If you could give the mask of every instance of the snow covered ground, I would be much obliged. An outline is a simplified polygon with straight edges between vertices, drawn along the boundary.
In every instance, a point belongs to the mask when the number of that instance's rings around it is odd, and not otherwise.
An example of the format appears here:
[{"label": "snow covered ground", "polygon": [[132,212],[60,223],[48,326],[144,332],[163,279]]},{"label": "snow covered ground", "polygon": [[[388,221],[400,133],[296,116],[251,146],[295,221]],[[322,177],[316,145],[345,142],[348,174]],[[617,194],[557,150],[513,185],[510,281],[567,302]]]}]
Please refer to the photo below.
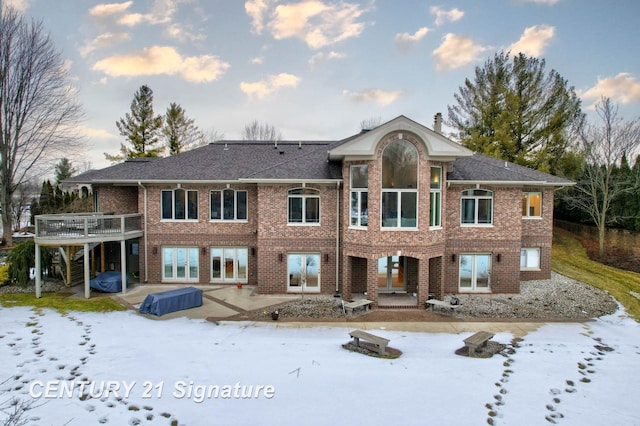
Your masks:
[{"label": "snow covered ground", "polygon": [[423,333],[377,330],[373,333],[391,339],[390,346],[404,352],[398,359],[380,359],[344,350],[341,346],[349,340],[348,329],[338,327],[284,328],[272,324],[216,323],[184,319],[153,321],[130,312],[58,314],[52,311],[36,312],[27,308],[4,308],[0,310],[0,382],[0,403],[4,409],[0,421],[7,420],[7,402],[15,398],[31,407],[24,416],[36,425],[150,424],[227,425],[241,424],[314,425],[334,424],[463,425],[597,425],[601,424],[640,425],[638,373],[640,369],[640,326],[622,313],[587,323],[558,323],[545,325],[513,347],[511,334],[497,333],[494,339],[514,349],[514,354],[483,359],[462,357],[454,354],[468,335]]}]

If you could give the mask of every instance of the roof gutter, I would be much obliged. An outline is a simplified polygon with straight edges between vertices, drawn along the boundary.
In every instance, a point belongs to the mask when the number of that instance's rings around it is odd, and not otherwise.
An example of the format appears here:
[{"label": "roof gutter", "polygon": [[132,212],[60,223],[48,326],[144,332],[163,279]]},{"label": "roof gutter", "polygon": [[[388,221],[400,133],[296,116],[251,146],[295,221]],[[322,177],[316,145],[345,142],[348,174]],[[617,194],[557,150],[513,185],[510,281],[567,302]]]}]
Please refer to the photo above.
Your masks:
[{"label": "roof gutter", "polygon": [[261,179],[239,178],[240,179],[226,180],[182,180],[160,179],[146,180],[102,179],[97,179],[85,182],[78,182],[76,183],[97,184],[130,185],[136,185],[141,186],[144,184],[148,185],[187,184],[223,184],[246,183],[269,184],[281,184],[304,183],[332,184],[336,182],[342,182],[342,179],[298,179],[294,178],[288,179]]},{"label": "roof gutter", "polygon": [[503,186],[518,187],[522,186],[543,187],[555,187],[574,186],[576,182],[559,182],[537,181],[503,181],[481,180],[447,180],[447,185],[449,186],[453,185],[457,186],[474,185],[499,186]]},{"label": "roof gutter", "polygon": [[296,178],[288,179],[250,179],[242,178],[237,181],[244,183],[269,184],[295,184],[304,183],[329,184],[340,183],[344,180],[340,179],[294,179]]}]

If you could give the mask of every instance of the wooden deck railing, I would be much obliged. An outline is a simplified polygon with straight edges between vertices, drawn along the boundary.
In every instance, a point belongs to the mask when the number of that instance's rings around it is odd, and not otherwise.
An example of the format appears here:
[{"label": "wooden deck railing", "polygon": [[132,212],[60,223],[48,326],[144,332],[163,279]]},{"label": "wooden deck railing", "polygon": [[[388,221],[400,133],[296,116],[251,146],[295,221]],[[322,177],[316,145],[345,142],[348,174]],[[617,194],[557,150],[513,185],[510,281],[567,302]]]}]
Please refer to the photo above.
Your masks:
[{"label": "wooden deck railing", "polygon": [[83,213],[80,214],[37,215],[35,219],[35,238],[42,241],[51,240],[94,240],[102,238],[120,239],[132,234],[142,233],[142,214],[124,214],[120,215],[96,213]]}]

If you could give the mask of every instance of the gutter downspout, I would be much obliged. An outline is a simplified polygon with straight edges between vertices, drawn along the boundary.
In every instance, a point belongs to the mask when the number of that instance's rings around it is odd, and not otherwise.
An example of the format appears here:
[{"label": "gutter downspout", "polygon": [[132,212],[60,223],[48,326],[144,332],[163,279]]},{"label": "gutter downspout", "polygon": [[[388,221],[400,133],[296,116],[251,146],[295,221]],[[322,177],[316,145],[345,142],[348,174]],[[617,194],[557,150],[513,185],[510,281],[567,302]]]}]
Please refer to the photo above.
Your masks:
[{"label": "gutter downspout", "polygon": [[340,183],[339,180],[336,184],[336,245],[335,260],[336,264],[335,271],[336,286],[335,293],[338,294],[339,292],[339,270],[340,260],[339,249],[340,227]]},{"label": "gutter downspout", "polygon": [[148,244],[147,221],[147,206],[148,208],[147,199],[147,188],[138,180],[138,185],[143,188],[144,192],[143,210],[144,232],[144,257],[145,273],[145,277],[144,282],[148,283]]}]

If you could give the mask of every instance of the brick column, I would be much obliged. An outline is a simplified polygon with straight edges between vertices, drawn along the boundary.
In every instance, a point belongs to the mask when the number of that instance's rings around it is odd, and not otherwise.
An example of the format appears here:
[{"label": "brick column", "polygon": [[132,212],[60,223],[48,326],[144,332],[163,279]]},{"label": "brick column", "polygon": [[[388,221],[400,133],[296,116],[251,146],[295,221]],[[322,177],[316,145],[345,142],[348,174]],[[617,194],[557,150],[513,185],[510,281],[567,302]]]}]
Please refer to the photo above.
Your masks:
[{"label": "brick column", "polygon": [[352,296],[352,257],[345,255],[342,259],[341,289],[342,299],[345,300],[350,300]]},{"label": "brick column", "polygon": [[378,288],[377,265],[377,259],[367,258],[367,299],[373,301],[373,306],[374,308],[378,306]]},{"label": "brick column", "polygon": [[418,303],[418,307],[423,307],[428,297],[429,292],[434,292],[430,287],[430,281],[429,277],[430,273],[429,268],[429,263],[430,263],[428,258],[420,258],[418,268],[418,286],[417,293]]}]

